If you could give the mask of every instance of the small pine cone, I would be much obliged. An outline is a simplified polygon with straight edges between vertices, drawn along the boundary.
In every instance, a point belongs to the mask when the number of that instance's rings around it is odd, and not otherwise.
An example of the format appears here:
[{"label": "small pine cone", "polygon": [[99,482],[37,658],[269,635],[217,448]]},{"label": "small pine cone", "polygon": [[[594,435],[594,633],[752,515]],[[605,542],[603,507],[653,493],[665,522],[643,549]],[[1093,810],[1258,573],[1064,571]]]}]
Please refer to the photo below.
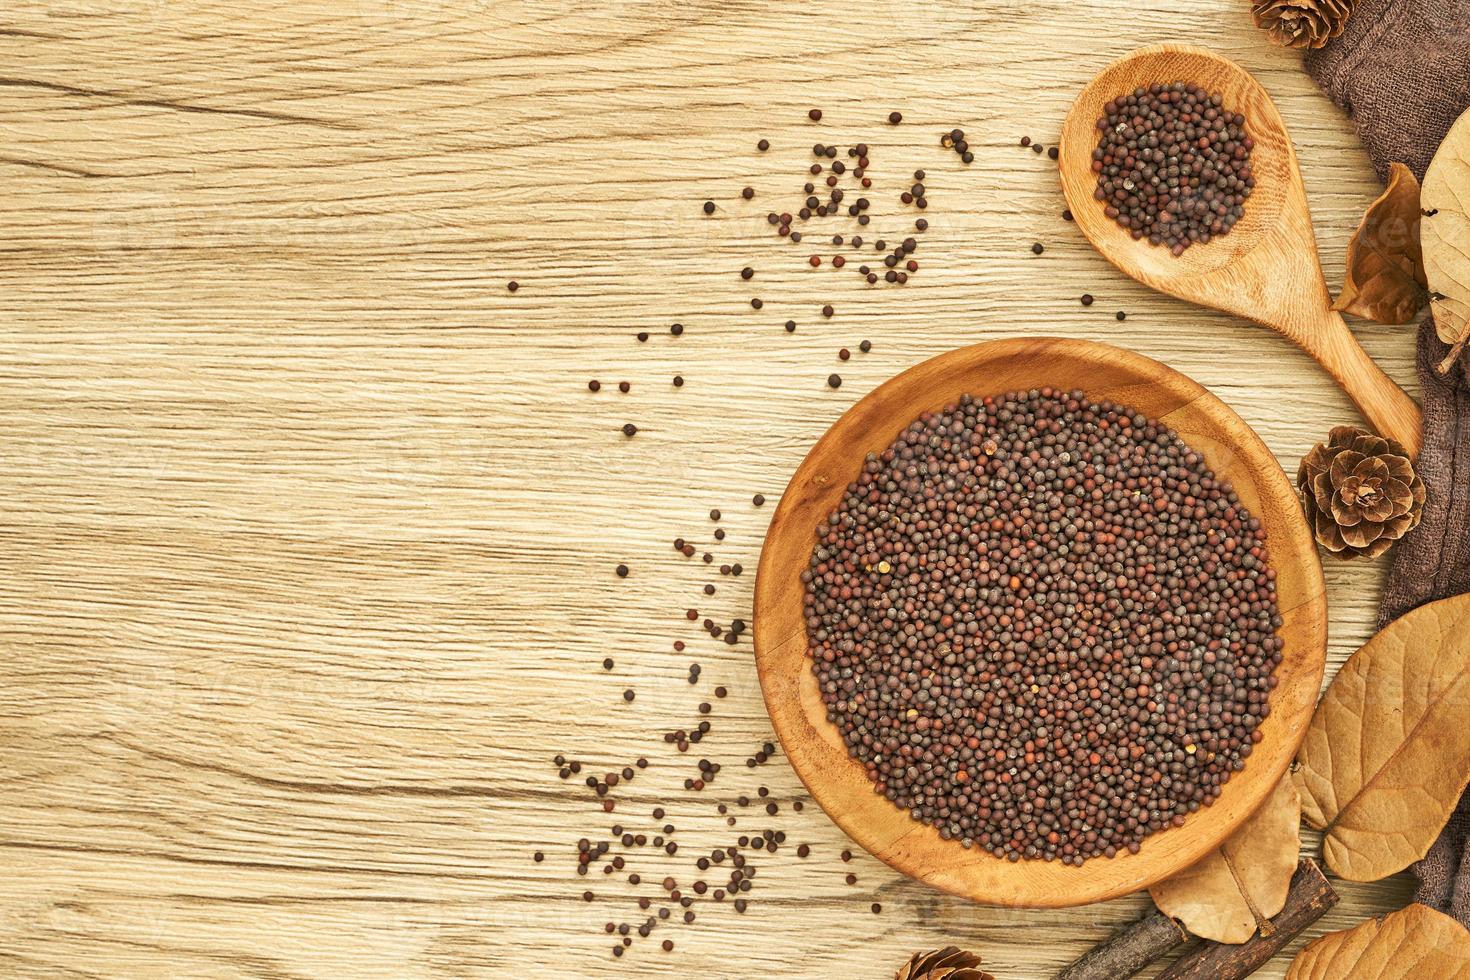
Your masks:
[{"label": "small pine cone", "polygon": [[915,953],[904,967],[897,972],[894,980],[995,980],[994,976],[979,969],[981,959],[978,955],[951,946],[938,950]]},{"label": "small pine cone", "polygon": [[1426,490],[1401,444],[1346,425],[1331,430],[1327,444],[1317,444],[1302,460],[1296,480],[1304,509],[1317,541],[1329,552],[1343,558],[1376,557],[1420,523]]},{"label": "small pine cone", "polygon": [[1341,34],[1352,11],[1353,0],[1253,0],[1252,12],[1257,26],[1267,31],[1275,42],[1287,47],[1317,49]]}]

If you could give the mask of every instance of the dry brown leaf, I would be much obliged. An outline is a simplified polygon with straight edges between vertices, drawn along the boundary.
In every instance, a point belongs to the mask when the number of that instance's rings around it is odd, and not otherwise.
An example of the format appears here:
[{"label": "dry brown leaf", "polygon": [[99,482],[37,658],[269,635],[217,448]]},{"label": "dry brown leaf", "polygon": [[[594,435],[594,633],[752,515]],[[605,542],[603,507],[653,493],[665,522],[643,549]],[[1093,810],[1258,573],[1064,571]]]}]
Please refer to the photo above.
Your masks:
[{"label": "dry brown leaf", "polygon": [[1440,146],[1426,173],[1420,201],[1425,214],[1421,222],[1423,257],[1437,334],[1453,350],[1440,369],[1443,374],[1462,351],[1470,332],[1470,109],[1453,126]]},{"label": "dry brown leaf", "polygon": [[1311,826],[1324,830],[1323,851],[1327,865],[1342,878],[1358,881],[1378,880],[1423,857],[1446,823],[1470,777],[1470,593],[1421,606],[1392,623],[1354,654],[1338,673],[1319,704],[1298,754],[1297,784],[1301,792],[1304,817]]},{"label": "dry brown leaf", "polygon": [[1290,965],[1285,980],[1466,980],[1470,980],[1470,932],[1450,917],[1417,903],[1379,919],[1371,919],[1352,929],[1324,935],[1304,948]]},{"label": "dry brown leaf", "polygon": [[1332,308],[1384,324],[1403,324],[1411,321],[1427,299],[1427,286],[1420,243],[1420,185],[1414,174],[1402,163],[1393,163],[1386,189],[1368,208],[1349,244],[1343,287]]},{"label": "dry brown leaf", "polygon": [[1233,835],[1190,868],[1150,888],[1150,894],[1160,910],[1181,921],[1193,935],[1223,943],[1239,944],[1251,939],[1259,926],[1269,932],[1271,927],[1267,920],[1282,910],[1298,863],[1300,847],[1300,796],[1289,774],[1261,807]]}]

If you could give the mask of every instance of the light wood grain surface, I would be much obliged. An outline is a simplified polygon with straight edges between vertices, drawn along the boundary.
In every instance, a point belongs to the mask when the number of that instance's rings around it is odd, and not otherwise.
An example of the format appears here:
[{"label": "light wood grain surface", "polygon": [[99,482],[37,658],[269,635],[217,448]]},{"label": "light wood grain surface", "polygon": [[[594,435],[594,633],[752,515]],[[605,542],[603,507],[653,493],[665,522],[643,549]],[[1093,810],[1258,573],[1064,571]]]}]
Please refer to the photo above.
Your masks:
[{"label": "light wood grain surface", "polygon": [[[963,343],[1044,333],[1107,340],[1163,360],[1209,387],[1253,425],[1288,469],[1330,426],[1358,416],[1310,359],[1264,329],[1151,293],[1119,275],[1063,220],[1055,165],[1015,145],[1022,134],[1054,143],[1071,98],[1097,67],[1142,43],[1186,39],[1212,46],[1253,70],[1276,99],[1297,143],[1330,281],[1340,281],[1344,243],[1377,188],[1347,123],[1283,52],[1254,32],[1244,0],[890,2],[275,0],[19,1],[0,10],[0,427],[0,636],[0,974],[21,977],[311,977],[646,976],[886,978],[909,951],[952,941],[979,949],[1000,978],[1042,979],[1147,905],[1142,895],[1080,910],[1032,912],[980,908],[901,877],[864,854],[842,865],[843,835],[817,808],[741,820],[740,833],[779,827],[813,856],[768,855],[745,916],[713,904],[614,961],[601,924],[637,916],[631,885],[572,874],[576,839],[605,837],[613,816],[642,830],[661,801],[679,828],[680,856],[638,860],[645,877],[691,876],[694,850],[729,842],[713,803],[765,784],[785,803],[800,785],[782,758],[752,773],[741,761],[769,735],[748,644],[714,642],[682,615],[747,616],[768,506],[813,440],[855,399],[898,370]],[[932,202],[917,275],[906,288],[868,288],[772,235],[762,215],[800,183],[814,141],[873,146],[875,230],[898,238],[897,183],[925,167]],[[1368,636],[1385,563],[1328,566],[1331,670]],[[601,769],[645,754],[652,762],[609,816],[549,763],[560,751]],[[1339,887],[1345,900],[1320,926],[1337,929],[1407,900],[1405,880]],[[1353,324],[1366,349],[1400,382],[1412,387],[1410,330]],[[681,758],[659,735],[690,724],[715,683],[729,686],[708,740]],[[712,552],[751,571],[728,578],[671,550],[675,535],[708,547],[715,506],[729,535]],[[703,795],[679,788],[701,754],[727,766]],[[960,125],[978,154],[966,168],[935,139]],[[835,351],[868,338],[874,349],[840,365]],[[704,664],[700,687],[685,683],[688,662]]]}]

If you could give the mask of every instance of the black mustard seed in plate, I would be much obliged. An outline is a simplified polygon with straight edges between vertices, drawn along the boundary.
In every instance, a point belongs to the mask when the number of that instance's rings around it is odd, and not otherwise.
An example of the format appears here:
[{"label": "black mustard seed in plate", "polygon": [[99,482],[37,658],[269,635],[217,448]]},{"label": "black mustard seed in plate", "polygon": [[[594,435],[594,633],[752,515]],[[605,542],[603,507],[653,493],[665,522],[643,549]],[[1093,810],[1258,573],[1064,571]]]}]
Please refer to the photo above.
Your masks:
[{"label": "black mustard seed in plate", "polygon": [[1043,389],[960,402],[914,421],[884,453],[870,456],[838,507],[820,527],[803,583],[811,665],[830,716],[878,792],[947,837],[1009,859],[1059,860],[1069,864],[1137,849],[1144,838],[1211,804],[1252,752],[1281,658],[1275,583],[1259,522],[1175,433],[1131,409],[1071,393]]}]

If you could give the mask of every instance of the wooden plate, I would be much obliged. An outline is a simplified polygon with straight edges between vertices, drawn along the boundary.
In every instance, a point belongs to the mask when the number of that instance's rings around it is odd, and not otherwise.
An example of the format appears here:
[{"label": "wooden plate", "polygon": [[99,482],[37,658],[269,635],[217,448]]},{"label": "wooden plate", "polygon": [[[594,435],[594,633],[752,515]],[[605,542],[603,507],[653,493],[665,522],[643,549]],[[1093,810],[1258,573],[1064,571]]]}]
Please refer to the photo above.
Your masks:
[{"label": "wooden plate", "polygon": [[[1293,487],[1262,440],[1227,406],[1201,386],[1167,366],[1126,350],[1086,341],[1041,338],[990,342],[940,355],[890,380],[856,404],[817,443],[788,484],[764,542],[756,583],[754,641],[758,671],[768,711],[784,749],[815,801],[859,844],[894,868],[941,889],[989,904],[1038,907],[1077,906],[1130,893],[1185,869],[1226,838],[1266,797],[1288,767],[1310,719],[1324,673],[1327,604],[1316,546],[1301,514]],[[1126,405],[1171,427],[1225,479],[1264,527],[1277,582],[1285,650],[1263,735],[1244,769],[1232,777],[1216,803],[1190,816],[1183,826],[1156,833],[1145,840],[1138,854],[1088,860],[1080,868],[1042,861],[1009,862],[976,848],[966,850],[874,792],[862,766],[849,757],[836,727],[830,722],[808,659],[800,575],[807,568],[817,527],[838,504],[868,452],[881,452],[918,416],[955,402],[965,393],[982,396],[1048,386]]]}]

